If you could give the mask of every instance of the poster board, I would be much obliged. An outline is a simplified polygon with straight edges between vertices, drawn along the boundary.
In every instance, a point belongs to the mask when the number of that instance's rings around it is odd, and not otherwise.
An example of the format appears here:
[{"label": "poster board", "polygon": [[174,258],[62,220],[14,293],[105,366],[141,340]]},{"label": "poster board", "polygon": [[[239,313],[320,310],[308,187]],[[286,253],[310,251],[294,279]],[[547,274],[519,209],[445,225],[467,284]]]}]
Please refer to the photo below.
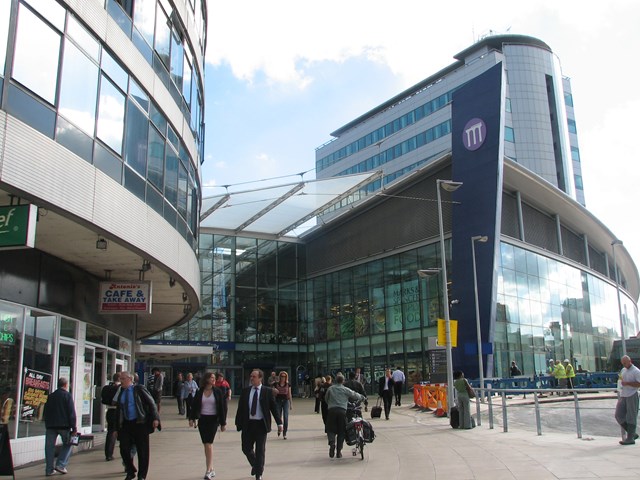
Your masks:
[{"label": "poster board", "polygon": [[34,417],[39,418],[47,400],[51,385],[51,374],[46,373],[26,368],[24,376],[22,398],[20,414],[21,420],[30,420]]}]

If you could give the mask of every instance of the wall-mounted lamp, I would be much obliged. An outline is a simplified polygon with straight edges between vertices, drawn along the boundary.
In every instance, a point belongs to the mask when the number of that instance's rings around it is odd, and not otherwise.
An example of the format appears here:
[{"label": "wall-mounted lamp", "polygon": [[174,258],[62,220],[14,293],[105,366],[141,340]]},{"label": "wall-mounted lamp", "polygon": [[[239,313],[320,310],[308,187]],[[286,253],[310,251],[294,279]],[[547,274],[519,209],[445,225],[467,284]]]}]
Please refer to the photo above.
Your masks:
[{"label": "wall-mounted lamp", "polygon": [[188,300],[188,296],[185,291],[184,293],[183,291],[182,295],[182,299],[184,303],[185,302]]},{"label": "wall-mounted lamp", "polygon": [[111,278],[112,270],[108,269],[105,269],[104,272],[104,276],[105,280],[111,280]]},{"label": "wall-mounted lamp", "polygon": [[175,286],[176,280],[175,278],[170,276],[169,281],[169,285],[172,289]]},{"label": "wall-mounted lamp", "polygon": [[185,304],[183,308],[183,312],[184,314],[188,314],[189,313],[191,309],[191,305],[189,304]]},{"label": "wall-mounted lamp", "polygon": [[143,260],[141,271],[146,272],[150,270],[151,269],[151,265],[149,261],[147,260]]},{"label": "wall-mounted lamp", "polygon": [[108,244],[107,240],[101,237],[100,236],[96,242],[96,249],[101,250],[105,250],[108,248]]}]

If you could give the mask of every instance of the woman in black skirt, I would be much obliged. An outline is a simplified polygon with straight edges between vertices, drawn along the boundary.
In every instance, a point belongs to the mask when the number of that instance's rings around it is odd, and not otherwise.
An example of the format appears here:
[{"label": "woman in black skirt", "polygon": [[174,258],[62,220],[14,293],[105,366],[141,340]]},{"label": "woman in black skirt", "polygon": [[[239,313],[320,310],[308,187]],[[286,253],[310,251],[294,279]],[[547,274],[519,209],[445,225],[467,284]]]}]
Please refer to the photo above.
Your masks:
[{"label": "woman in black skirt", "polygon": [[200,435],[204,448],[206,463],[206,471],[203,479],[211,480],[215,475],[213,464],[213,442],[219,425],[221,432],[226,431],[227,404],[224,400],[224,394],[221,389],[214,386],[215,380],[215,375],[211,372],[207,372],[203,377],[201,384],[201,388],[196,392],[189,417],[189,427],[198,427]]}]

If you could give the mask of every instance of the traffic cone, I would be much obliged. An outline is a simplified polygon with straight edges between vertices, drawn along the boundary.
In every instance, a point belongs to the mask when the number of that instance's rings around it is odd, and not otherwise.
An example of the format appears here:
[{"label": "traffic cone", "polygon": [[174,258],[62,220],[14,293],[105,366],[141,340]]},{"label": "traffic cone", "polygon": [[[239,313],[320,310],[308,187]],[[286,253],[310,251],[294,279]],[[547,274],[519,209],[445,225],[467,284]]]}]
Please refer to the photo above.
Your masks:
[{"label": "traffic cone", "polygon": [[443,409],[441,400],[438,400],[437,404],[437,408],[434,413],[435,416],[438,417],[443,417],[447,416],[447,413]]}]

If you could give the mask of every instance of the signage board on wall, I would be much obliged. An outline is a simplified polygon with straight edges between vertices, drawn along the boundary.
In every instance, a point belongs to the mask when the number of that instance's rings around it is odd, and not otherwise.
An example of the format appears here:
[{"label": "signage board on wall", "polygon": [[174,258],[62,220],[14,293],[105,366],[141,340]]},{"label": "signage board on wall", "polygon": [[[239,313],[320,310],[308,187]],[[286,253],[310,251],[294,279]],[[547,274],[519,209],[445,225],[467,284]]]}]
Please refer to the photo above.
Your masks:
[{"label": "signage board on wall", "polygon": [[109,281],[100,283],[99,308],[99,313],[108,313],[112,314],[125,313],[151,313],[152,291],[152,287],[151,282],[141,282],[137,281],[129,282],[117,282]]},{"label": "signage board on wall", "polygon": [[26,368],[24,373],[22,407],[20,415],[22,420],[29,419],[33,417],[40,418],[42,411],[47,400],[51,385],[51,374],[46,373],[33,370]]},{"label": "signage board on wall", "polygon": [[17,339],[16,320],[18,318],[11,314],[3,313],[0,316],[0,345],[15,345]]},{"label": "signage board on wall", "polygon": [[29,205],[0,206],[0,249],[33,248],[35,244],[35,238],[37,214],[37,206]]}]

